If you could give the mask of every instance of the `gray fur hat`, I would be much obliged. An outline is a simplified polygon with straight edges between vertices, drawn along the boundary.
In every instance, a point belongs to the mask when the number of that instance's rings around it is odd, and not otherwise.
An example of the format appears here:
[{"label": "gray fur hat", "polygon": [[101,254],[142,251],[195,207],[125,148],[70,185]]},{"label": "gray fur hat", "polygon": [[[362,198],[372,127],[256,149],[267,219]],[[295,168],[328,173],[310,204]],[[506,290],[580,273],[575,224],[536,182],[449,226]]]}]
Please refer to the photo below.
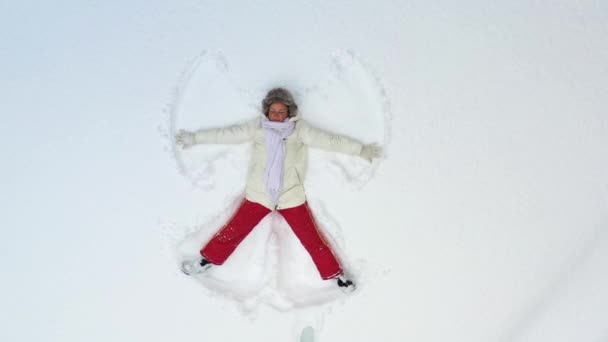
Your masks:
[{"label": "gray fur hat", "polygon": [[297,115],[297,110],[298,108],[292,95],[289,91],[284,88],[274,88],[270,90],[262,101],[262,106],[263,112],[267,117],[269,109],[272,103],[280,102],[288,106],[289,112],[289,117],[293,117]]}]

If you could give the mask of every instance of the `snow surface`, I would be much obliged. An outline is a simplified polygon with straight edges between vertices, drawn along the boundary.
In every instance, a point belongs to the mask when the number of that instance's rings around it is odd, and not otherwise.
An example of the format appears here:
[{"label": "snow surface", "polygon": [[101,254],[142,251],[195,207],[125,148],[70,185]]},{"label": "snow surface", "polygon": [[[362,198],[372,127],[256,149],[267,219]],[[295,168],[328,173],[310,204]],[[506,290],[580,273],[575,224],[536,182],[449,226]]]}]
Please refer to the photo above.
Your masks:
[{"label": "snow surface", "polygon": [[[314,326],[317,341],[592,341],[608,341],[608,153],[608,8],[604,1],[464,2],[432,1],[251,1],[247,2],[179,1],[77,2],[13,2],[0,5],[0,33],[2,186],[0,314],[0,341],[296,341],[305,326]],[[181,152],[171,143],[174,129],[217,126],[252,118],[265,91],[278,84],[294,89],[306,119],[322,127],[385,146],[387,156],[371,165],[356,158],[312,151],[306,190],[315,215],[360,287],[347,296],[315,277],[315,269],[280,216],[269,215],[225,265],[195,279],[185,276],[176,268],[181,258],[192,255],[229,214],[242,194],[248,146],[204,146]]]}]

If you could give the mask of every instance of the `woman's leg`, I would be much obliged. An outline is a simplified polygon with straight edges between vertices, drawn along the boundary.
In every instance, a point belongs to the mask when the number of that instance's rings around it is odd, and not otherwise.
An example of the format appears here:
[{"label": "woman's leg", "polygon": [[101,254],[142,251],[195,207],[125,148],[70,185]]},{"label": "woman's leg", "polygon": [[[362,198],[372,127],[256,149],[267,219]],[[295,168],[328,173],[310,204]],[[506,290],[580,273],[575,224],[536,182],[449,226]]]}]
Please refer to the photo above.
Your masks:
[{"label": "woman's leg", "polygon": [[245,200],[243,202],[229,221],[221,230],[217,232],[211,240],[201,249],[200,254],[211,263],[217,265],[223,264],[227,258],[231,255],[236,248],[253,229],[271,210],[258,203]]},{"label": "woman's leg", "polygon": [[320,274],[323,279],[330,279],[342,274],[342,269],[338,261],[334,255],[331,248],[319,230],[307,204],[307,202],[299,206],[291,208],[279,210],[278,211],[285,219],[292,229],[304,247],[308,252],[312,258]]}]

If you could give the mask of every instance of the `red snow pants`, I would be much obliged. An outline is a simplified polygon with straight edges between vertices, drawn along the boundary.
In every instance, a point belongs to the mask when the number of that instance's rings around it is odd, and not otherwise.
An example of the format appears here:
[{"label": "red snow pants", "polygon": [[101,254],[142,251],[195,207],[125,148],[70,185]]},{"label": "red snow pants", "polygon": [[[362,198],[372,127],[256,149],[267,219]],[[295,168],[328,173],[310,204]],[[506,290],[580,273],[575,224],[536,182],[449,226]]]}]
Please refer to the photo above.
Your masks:
[{"label": "red snow pants", "polygon": [[[219,230],[207,244],[201,249],[200,254],[212,264],[222,265],[244,239],[271,210],[258,203],[244,200],[227,224]],[[299,240],[310,255],[319,272],[322,279],[331,279],[342,273],[342,269],[331,248],[319,230],[307,204],[305,203],[296,207],[278,210],[288,223]]]}]

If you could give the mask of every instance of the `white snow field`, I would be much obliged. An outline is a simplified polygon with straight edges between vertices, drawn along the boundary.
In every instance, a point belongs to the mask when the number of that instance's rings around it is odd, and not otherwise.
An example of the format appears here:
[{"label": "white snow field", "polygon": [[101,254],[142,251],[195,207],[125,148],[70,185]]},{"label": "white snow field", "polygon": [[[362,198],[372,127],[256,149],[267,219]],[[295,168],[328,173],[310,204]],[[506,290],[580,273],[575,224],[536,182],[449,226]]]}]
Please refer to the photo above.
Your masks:
[{"label": "white snow field", "polygon": [[[459,342],[608,342],[608,4],[604,1],[181,1],[26,1],[0,3],[0,76],[1,144],[0,341],[181,341],[297,341],[302,332],[316,341]],[[192,278],[179,272],[180,261],[196,256],[200,248],[226,221],[243,195],[249,145],[201,145],[182,151],[172,142],[176,130],[224,126],[256,117],[264,92],[278,85],[293,90],[304,118],[314,125],[384,147],[386,156],[371,163],[355,157],[311,150],[306,185],[307,197],[316,219],[359,288],[349,295],[339,291],[334,283],[320,280],[314,265],[283,219],[274,213],[265,218],[224,265]]]}]

